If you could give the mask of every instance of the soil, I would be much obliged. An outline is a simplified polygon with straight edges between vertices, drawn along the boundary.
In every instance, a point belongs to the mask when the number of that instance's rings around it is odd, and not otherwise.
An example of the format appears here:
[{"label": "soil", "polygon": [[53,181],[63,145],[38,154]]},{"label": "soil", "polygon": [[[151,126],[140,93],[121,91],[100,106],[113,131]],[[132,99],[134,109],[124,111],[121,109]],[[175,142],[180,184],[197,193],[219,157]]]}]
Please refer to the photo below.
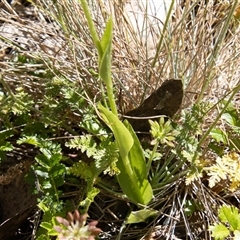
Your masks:
[{"label": "soil", "polygon": [[32,232],[33,225],[30,221],[34,214],[37,208],[36,205],[36,195],[33,195],[31,189],[31,185],[27,184],[24,178],[30,167],[32,161],[26,160],[21,160],[15,156],[9,157],[0,164],[0,230],[0,239],[8,240],[21,239],[27,239]]}]

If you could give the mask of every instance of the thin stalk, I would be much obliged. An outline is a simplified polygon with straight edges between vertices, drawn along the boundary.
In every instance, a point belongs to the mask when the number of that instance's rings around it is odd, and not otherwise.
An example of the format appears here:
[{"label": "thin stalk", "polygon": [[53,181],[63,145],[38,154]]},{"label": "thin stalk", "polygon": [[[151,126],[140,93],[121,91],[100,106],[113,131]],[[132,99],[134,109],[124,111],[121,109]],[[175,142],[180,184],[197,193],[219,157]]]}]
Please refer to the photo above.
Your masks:
[{"label": "thin stalk", "polygon": [[91,14],[89,10],[87,1],[85,0],[78,0],[80,1],[86,18],[88,23],[90,33],[92,37],[94,44],[98,51],[101,56],[102,56],[103,53],[99,38],[94,24],[93,20],[91,16]]},{"label": "thin stalk", "polygon": [[206,139],[213,128],[217,123],[221,117],[223,113],[224,113],[228,106],[232,101],[232,100],[237,93],[240,89],[240,83],[238,86],[234,88],[232,93],[230,97],[224,106],[224,107],[218,115],[215,120],[212,124],[208,129],[207,131],[200,140],[199,143],[199,147],[201,146]]},{"label": "thin stalk", "polygon": [[10,88],[3,78],[3,77],[0,73],[0,82],[3,86],[3,88],[7,90],[8,94],[11,96],[13,100],[17,101],[16,97],[15,97]]},{"label": "thin stalk", "polygon": [[156,184],[154,188],[154,190],[158,190],[157,189],[165,186],[169,184],[174,184],[174,182],[175,182],[185,176],[186,176],[186,175],[189,171],[189,169],[185,170],[184,171],[179,173],[180,174],[177,174],[172,177],[171,177],[172,175],[168,177],[168,178],[163,181]]},{"label": "thin stalk", "polygon": [[151,167],[153,159],[159,145],[159,142],[157,142],[154,146],[154,147],[148,162],[147,161],[146,167],[147,171],[146,172],[148,177],[149,175],[149,174]]},{"label": "thin stalk", "polygon": [[[99,57],[99,67],[100,75],[102,79],[105,83],[107,88],[107,93],[109,100],[110,107],[112,112],[117,116],[117,109],[115,101],[115,99],[113,91],[113,85],[111,77],[111,72],[110,67],[111,69],[111,63],[109,67],[107,62],[102,63],[102,60],[109,54],[111,54],[112,49],[111,44],[112,46],[112,18],[110,18],[108,23],[106,27],[107,30],[109,30],[109,44],[107,48],[105,50],[102,44],[103,40],[100,41],[90,12],[86,0],[79,0],[81,3],[85,16],[87,20],[90,33],[92,37],[93,41],[94,44],[97,49]],[[104,67],[104,75],[102,72],[102,67]],[[106,66],[101,66],[101,64],[106,64]],[[112,58],[108,55],[108,59]]]},{"label": "thin stalk", "polygon": [[[168,11],[166,19],[164,25],[163,29],[161,33],[161,37],[158,44],[156,53],[154,57],[153,61],[151,65],[152,68],[154,68],[156,64],[159,57],[159,54],[161,50],[161,48],[165,34],[166,30],[170,20],[171,15],[175,1],[173,0],[172,1],[170,7]],[[151,74],[149,78],[150,80],[151,76]]]}]

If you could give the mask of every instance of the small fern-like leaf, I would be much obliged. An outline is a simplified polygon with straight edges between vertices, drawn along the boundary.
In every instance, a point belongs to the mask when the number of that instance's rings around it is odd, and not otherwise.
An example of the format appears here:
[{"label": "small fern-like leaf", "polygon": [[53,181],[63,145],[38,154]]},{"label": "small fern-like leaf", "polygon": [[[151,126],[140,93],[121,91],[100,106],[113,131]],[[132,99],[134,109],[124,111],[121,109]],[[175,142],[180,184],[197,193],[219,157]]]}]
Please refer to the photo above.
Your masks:
[{"label": "small fern-like leaf", "polygon": [[35,136],[23,136],[21,139],[20,137],[18,141],[17,139],[17,143],[20,144],[26,143],[29,144],[36,146],[40,146],[40,142],[38,138]]},{"label": "small fern-like leaf", "polygon": [[88,165],[88,164],[82,161],[80,161],[76,163],[71,167],[69,169],[69,173],[70,173],[78,177],[85,179],[87,181],[92,181],[94,178],[96,171],[96,169],[94,165],[92,164]]},{"label": "small fern-like leaf", "polygon": [[[77,176],[87,179],[100,174],[102,172],[106,173],[110,173],[110,175],[114,175],[114,174],[119,172],[116,166],[116,163],[118,159],[118,154],[115,142],[111,141],[111,139],[103,139],[101,143],[99,144],[96,143],[91,135],[86,135],[76,138],[72,139],[65,145],[68,147],[77,149],[82,151],[80,152],[86,152],[87,158],[93,158],[94,160],[90,165],[85,163],[81,161],[77,164],[73,165],[70,172]],[[81,173],[82,171],[86,171],[85,173]],[[87,176],[84,175],[87,174]]]}]

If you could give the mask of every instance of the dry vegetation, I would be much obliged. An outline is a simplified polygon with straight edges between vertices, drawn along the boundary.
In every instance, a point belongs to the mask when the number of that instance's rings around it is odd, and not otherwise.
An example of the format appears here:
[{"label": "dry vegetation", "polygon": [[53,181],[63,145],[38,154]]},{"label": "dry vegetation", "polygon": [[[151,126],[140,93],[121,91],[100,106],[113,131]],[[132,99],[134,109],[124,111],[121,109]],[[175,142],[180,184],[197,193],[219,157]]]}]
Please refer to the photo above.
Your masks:
[{"label": "dry vegetation", "polygon": [[[134,29],[135,24],[133,19],[129,22],[129,13],[124,12],[124,4],[117,1],[111,1],[111,5],[89,1],[92,6],[93,17],[100,33],[103,31],[104,25],[109,16],[109,12],[113,12],[115,21],[114,28],[113,53],[113,79],[118,92],[122,89],[120,109],[129,110],[155,89],[166,79],[175,78],[183,80],[186,94],[186,100],[184,106],[186,106],[204,95],[208,98],[220,98],[238,83],[238,51],[239,43],[237,18],[229,17],[229,13],[232,5],[224,1],[218,1],[214,4],[211,0],[206,5],[203,1],[199,3],[182,3],[175,6],[164,30],[161,21],[157,27],[146,19],[147,35],[140,29]],[[16,7],[17,10],[6,11],[2,10],[1,19],[4,23],[1,30],[3,37],[9,37],[17,50],[18,46],[24,53],[42,58],[46,63],[50,60],[56,70],[62,72],[73,79],[77,79],[81,87],[86,87],[86,82],[90,89],[94,89],[94,94],[99,91],[98,84],[89,72],[89,68],[96,70],[96,55],[80,5],[75,1],[59,2],[57,6],[53,3],[40,1],[40,5],[43,11],[21,7]],[[9,72],[10,63],[2,62],[2,68]],[[2,52],[12,44],[9,42],[2,44]],[[145,42],[144,36],[151,40],[151,45]],[[236,9],[233,16],[239,16]],[[7,79],[13,76],[5,73]],[[11,32],[5,35],[4,31]]]}]

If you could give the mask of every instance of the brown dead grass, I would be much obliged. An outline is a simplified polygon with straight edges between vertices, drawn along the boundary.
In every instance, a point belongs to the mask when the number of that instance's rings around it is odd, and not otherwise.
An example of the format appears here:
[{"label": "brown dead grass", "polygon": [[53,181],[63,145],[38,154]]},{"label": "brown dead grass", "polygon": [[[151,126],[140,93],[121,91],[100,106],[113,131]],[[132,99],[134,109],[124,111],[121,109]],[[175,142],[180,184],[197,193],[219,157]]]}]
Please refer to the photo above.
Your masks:
[{"label": "brown dead grass", "polygon": [[[122,112],[129,110],[136,106],[165,80],[171,78],[183,79],[185,91],[185,100],[183,106],[186,107],[201,97],[214,98],[219,99],[228,91],[238,84],[238,65],[239,35],[237,19],[232,19],[227,28],[227,37],[221,36],[219,40],[216,39],[222,31],[231,6],[226,4],[218,3],[214,5],[210,3],[206,4],[202,2],[197,6],[198,10],[194,12],[197,3],[176,5],[177,10],[167,24],[166,32],[157,32],[154,28],[150,33],[150,38],[154,40],[153,47],[155,56],[148,57],[150,49],[141,41],[141,32],[135,30],[124,12],[124,5],[112,0],[110,6],[103,6],[98,0],[92,7],[94,19],[100,34],[102,31],[109,12],[113,12],[115,16],[113,47],[113,61],[112,68],[114,81],[119,101],[119,107]],[[43,1],[39,2],[44,12],[32,10],[31,21],[28,16],[24,17],[19,17],[18,13],[14,14],[2,10],[1,20],[10,25],[7,29],[11,28],[18,29],[17,37],[21,36],[21,43],[12,42],[16,48],[23,47],[22,53],[41,57],[47,64],[54,66],[55,70],[69,77],[74,81],[78,81],[80,86],[92,89],[92,96],[99,91],[99,82],[97,78],[92,76],[91,69],[97,70],[97,58],[81,8],[76,1],[71,1],[58,1],[57,7],[51,3]],[[5,70],[4,75],[10,79],[9,66],[4,62],[1,67]]]}]

